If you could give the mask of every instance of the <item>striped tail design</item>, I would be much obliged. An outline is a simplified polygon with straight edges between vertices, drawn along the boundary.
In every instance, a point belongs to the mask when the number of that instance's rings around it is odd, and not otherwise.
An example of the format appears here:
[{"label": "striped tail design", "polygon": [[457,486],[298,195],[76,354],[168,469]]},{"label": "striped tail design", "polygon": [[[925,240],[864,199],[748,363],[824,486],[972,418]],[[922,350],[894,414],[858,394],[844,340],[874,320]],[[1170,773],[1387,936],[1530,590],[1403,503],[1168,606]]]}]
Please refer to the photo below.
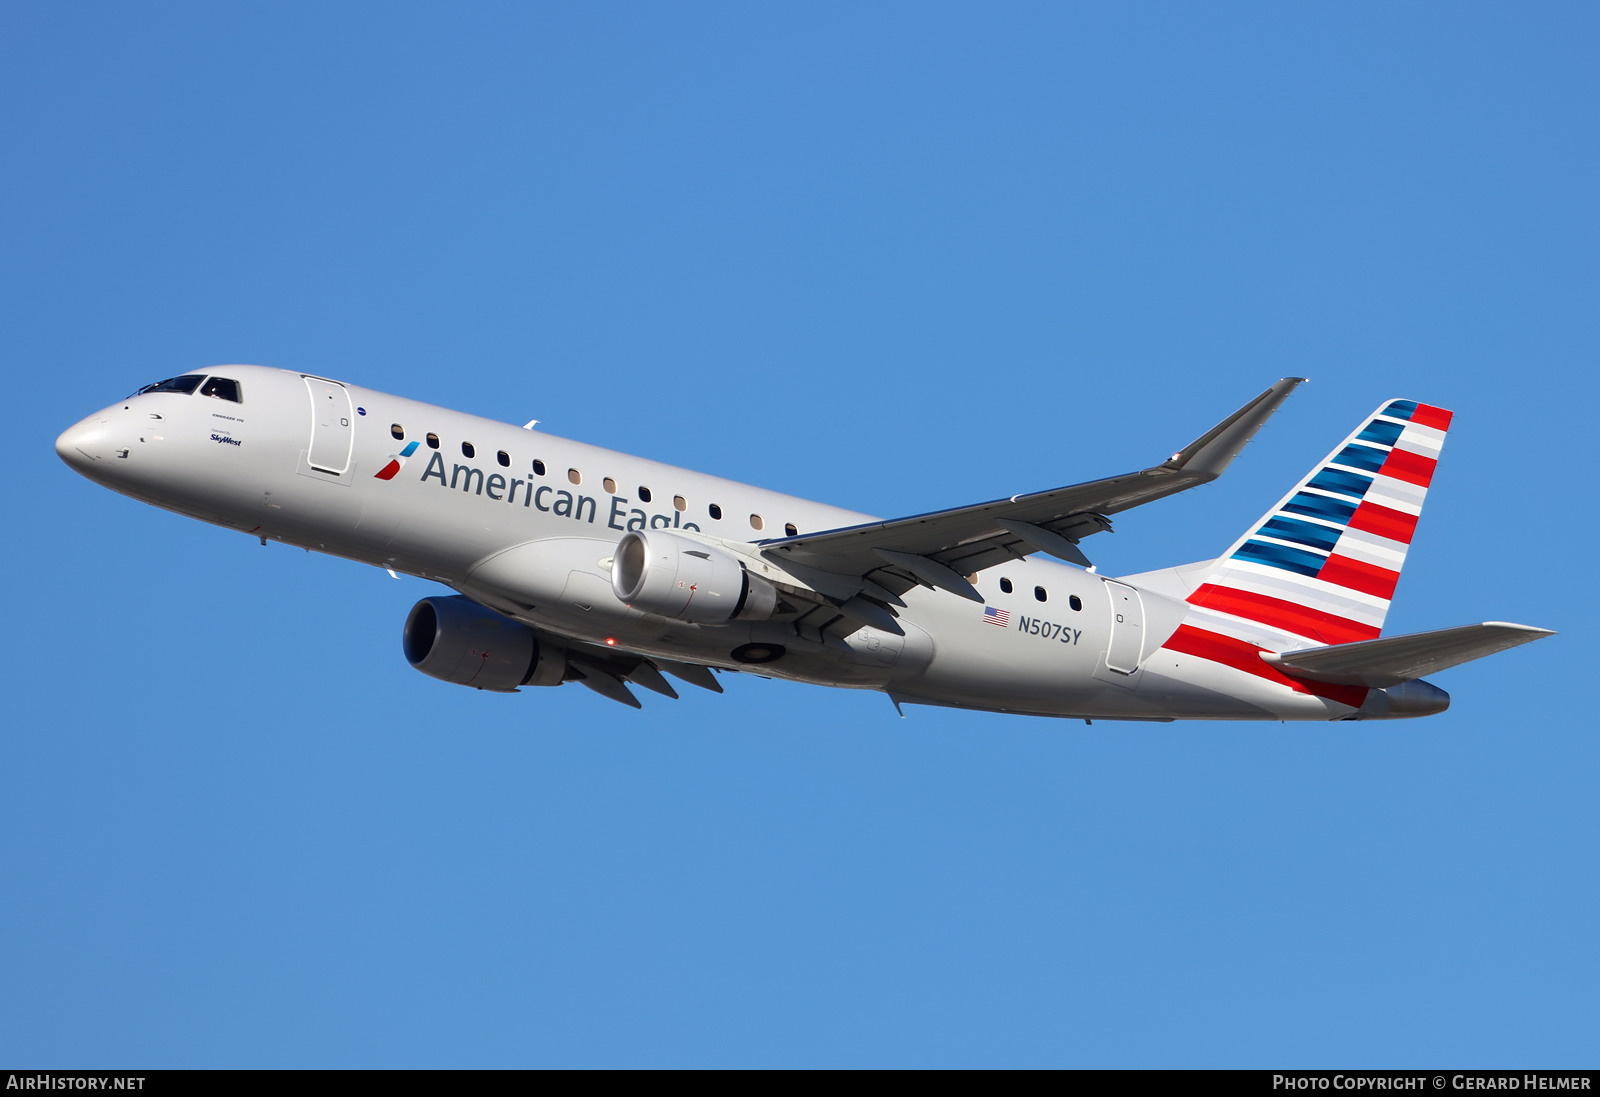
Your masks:
[{"label": "striped tail design", "polygon": [[[1218,561],[1204,583],[1189,598],[1192,609],[1166,647],[1276,678],[1284,677],[1259,659],[1259,651],[1277,652],[1376,638],[1380,633],[1452,417],[1449,411],[1405,399],[1385,403]],[[1289,685],[1351,703],[1342,693],[1365,696],[1361,687],[1321,686],[1284,679]]]}]

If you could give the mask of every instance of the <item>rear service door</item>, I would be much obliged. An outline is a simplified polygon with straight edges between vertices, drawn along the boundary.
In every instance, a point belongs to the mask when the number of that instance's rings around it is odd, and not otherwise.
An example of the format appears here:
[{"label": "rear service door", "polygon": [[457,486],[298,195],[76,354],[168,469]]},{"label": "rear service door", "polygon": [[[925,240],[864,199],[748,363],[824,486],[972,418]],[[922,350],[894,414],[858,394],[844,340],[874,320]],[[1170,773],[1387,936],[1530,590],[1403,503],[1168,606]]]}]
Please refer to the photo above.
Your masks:
[{"label": "rear service door", "polygon": [[1111,640],[1106,655],[1106,666],[1111,670],[1123,674],[1132,674],[1138,667],[1141,660],[1144,637],[1143,605],[1139,593],[1134,587],[1106,579],[1105,583],[1111,604],[1112,622]]}]

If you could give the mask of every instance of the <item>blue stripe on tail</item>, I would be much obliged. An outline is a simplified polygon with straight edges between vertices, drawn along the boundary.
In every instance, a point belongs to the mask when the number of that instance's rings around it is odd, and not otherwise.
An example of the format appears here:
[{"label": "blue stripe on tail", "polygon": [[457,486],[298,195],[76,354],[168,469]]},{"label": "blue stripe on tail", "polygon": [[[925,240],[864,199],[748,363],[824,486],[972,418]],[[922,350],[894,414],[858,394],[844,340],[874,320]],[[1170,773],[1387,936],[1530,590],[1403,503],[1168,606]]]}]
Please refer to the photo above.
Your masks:
[{"label": "blue stripe on tail", "polygon": [[1340,524],[1346,524],[1358,505],[1342,499],[1336,499],[1301,491],[1294,495],[1281,509],[1285,511],[1322,519]]},{"label": "blue stripe on tail", "polygon": [[1233,554],[1233,558],[1246,560],[1313,577],[1317,575],[1326,561],[1326,557],[1308,551],[1251,540],[1244,543]]},{"label": "blue stripe on tail", "polygon": [[1372,478],[1351,472],[1324,467],[1305,486],[1361,499],[1372,483]]},{"label": "blue stripe on tail", "polygon": [[1259,534],[1279,539],[1291,541],[1330,553],[1344,531],[1280,514],[1272,518],[1257,530]]}]

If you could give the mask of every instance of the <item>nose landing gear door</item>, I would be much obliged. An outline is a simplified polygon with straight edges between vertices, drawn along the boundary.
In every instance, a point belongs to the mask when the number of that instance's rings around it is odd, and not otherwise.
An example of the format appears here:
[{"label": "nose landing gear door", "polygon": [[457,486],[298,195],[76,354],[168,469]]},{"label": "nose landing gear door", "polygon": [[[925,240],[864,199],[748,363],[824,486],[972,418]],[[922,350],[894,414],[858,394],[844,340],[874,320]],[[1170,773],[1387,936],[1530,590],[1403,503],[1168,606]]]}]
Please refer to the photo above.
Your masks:
[{"label": "nose landing gear door", "polygon": [[306,462],[313,470],[342,477],[349,471],[353,444],[353,408],[349,395],[344,386],[336,382],[303,375],[310,396],[312,411],[310,444]]}]

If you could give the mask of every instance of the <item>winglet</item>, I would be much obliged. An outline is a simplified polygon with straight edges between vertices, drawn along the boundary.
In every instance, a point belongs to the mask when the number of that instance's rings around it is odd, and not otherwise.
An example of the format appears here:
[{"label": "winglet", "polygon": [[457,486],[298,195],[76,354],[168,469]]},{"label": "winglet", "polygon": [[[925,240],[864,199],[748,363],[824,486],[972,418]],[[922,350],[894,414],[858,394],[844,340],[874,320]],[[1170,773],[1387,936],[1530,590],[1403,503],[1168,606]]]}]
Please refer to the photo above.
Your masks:
[{"label": "winglet", "polygon": [[1297,386],[1307,379],[1294,377],[1281,380],[1173,456],[1160,467],[1181,471],[1210,480],[1218,477]]}]

